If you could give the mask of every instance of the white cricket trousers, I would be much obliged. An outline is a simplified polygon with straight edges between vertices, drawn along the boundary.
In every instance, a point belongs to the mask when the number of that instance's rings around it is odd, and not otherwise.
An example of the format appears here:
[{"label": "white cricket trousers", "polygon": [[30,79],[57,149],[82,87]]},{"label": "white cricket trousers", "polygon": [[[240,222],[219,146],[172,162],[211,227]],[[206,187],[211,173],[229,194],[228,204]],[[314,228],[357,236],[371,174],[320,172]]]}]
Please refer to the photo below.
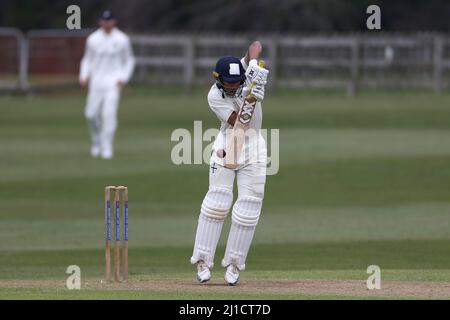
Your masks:
[{"label": "white cricket trousers", "polygon": [[117,87],[113,88],[107,89],[89,89],[85,111],[85,116],[88,122],[90,129],[92,143],[92,147],[99,147],[102,153],[106,153],[113,154],[113,143],[118,121],[117,116],[121,90]]}]

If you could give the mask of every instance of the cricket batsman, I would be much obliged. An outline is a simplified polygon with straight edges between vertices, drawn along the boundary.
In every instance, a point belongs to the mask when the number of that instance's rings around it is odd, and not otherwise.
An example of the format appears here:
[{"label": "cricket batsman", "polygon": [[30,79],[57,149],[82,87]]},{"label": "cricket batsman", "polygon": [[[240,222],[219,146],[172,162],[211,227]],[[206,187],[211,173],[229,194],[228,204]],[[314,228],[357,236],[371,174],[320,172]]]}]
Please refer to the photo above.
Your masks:
[{"label": "cricket batsman", "polygon": [[[242,59],[229,56],[223,57],[218,60],[213,73],[216,81],[209,91],[207,99],[209,106],[221,122],[220,131],[214,142],[209,171],[209,188],[203,200],[199,216],[193,253],[190,262],[197,265],[197,279],[201,284],[211,279],[211,270],[214,264],[214,257],[223,224],[232,206],[233,200],[233,186],[235,178],[237,179],[238,197],[232,208],[232,223],[228,238],[225,254],[221,264],[225,269],[225,280],[230,285],[236,285],[239,280],[239,272],[245,270],[247,256],[260,215],[263,201],[266,176],[267,149],[265,141],[260,132],[262,121],[262,110],[261,103],[264,98],[265,86],[267,82],[268,70],[258,66],[257,61],[262,51],[262,47],[259,41],[255,41],[250,45],[246,54]],[[256,99],[254,111],[248,127],[257,134],[248,135],[249,141],[245,143],[244,151],[237,167],[233,169],[225,167],[224,151],[228,142],[227,138],[231,133],[244,100],[249,94]]]},{"label": "cricket batsman", "polygon": [[87,38],[85,52],[81,62],[79,78],[80,86],[88,88],[87,102],[85,108],[85,112],[91,135],[91,155],[96,158],[100,156],[104,159],[112,159],[114,151],[113,146],[114,136],[117,126],[117,116],[121,90],[131,78],[135,62],[129,37],[116,27],[116,20],[110,11],[103,11],[99,21],[100,28]]}]

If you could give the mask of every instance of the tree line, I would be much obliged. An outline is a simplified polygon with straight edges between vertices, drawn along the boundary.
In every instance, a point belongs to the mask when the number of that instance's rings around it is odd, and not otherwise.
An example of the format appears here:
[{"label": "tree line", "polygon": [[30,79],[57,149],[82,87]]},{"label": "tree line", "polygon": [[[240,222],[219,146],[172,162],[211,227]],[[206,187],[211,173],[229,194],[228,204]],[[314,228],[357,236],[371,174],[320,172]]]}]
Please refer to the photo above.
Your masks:
[{"label": "tree line", "polygon": [[0,5],[0,26],[16,27],[26,31],[30,29],[57,28],[64,28],[67,17],[66,8],[72,4],[80,5],[82,16],[82,28],[94,28],[100,12],[105,9],[111,9],[124,29],[145,32],[209,32],[238,33],[264,32],[287,33],[349,32],[366,30],[366,7],[375,3],[381,7],[382,30],[407,32],[422,31],[441,31],[446,32],[450,30],[450,1],[446,0],[246,0],[112,0],[65,0],[55,1],[1,0]]}]

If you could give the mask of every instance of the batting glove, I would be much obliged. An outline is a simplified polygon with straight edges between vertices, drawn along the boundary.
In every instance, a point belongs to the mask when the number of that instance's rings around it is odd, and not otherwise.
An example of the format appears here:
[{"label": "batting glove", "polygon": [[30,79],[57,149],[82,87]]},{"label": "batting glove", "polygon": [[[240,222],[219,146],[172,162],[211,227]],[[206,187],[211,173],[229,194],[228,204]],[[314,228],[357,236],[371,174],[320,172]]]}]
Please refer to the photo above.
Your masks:
[{"label": "batting glove", "polygon": [[268,70],[257,65],[256,60],[257,59],[252,59],[254,60],[251,60],[249,65],[246,71],[246,77],[247,85],[249,86],[253,84],[258,84],[263,86],[267,83],[267,79],[269,71]]},{"label": "batting glove", "polygon": [[252,87],[251,94],[257,101],[261,102],[264,99],[265,89],[264,85],[256,84],[253,88]]}]

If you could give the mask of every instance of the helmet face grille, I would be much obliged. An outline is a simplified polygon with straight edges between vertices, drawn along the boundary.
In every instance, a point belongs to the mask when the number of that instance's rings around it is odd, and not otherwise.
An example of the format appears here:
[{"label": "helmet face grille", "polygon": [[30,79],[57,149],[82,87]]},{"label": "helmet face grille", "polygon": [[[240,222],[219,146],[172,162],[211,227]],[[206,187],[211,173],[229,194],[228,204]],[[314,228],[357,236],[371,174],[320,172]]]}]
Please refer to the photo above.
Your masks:
[{"label": "helmet face grille", "polygon": [[235,88],[227,88],[224,84],[220,76],[219,78],[216,78],[216,83],[217,87],[221,90],[223,94],[229,97],[234,98],[240,97],[243,89],[244,83],[246,81],[241,81],[239,87]]},{"label": "helmet face grille", "polygon": [[224,87],[224,91],[227,96],[235,98],[240,96],[240,95],[242,91],[243,86],[242,85],[235,89],[225,89]]}]

